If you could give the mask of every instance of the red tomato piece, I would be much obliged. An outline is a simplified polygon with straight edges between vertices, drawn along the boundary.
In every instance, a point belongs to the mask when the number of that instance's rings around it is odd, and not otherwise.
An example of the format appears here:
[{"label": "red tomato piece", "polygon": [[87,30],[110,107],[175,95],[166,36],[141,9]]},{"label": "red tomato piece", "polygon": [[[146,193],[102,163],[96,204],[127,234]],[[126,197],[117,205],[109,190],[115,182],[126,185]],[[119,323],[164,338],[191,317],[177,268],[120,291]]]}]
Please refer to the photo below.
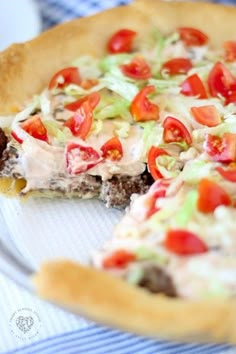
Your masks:
[{"label": "red tomato piece", "polygon": [[163,134],[163,138],[165,143],[178,142],[186,142],[187,145],[191,145],[192,141],[191,135],[183,123],[174,117],[168,116],[164,121],[163,126],[164,130]]},{"label": "red tomato piece", "polygon": [[195,234],[192,232],[186,230],[180,229],[172,229],[167,231],[166,238],[164,242],[165,247],[170,251],[178,255],[191,255],[204,253],[208,251],[208,248],[204,241]]},{"label": "red tomato piece", "polygon": [[23,140],[17,136],[17,134],[13,131],[12,130],[11,135],[18,143],[22,144],[23,142]]},{"label": "red tomato piece", "polygon": [[[36,116],[33,116],[22,123],[20,123],[20,127],[30,135],[36,139],[48,142],[48,138],[47,131],[42,121],[38,115],[34,115]],[[23,140],[17,136],[17,134],[13,131],[12,130],[11,134],[15,140],[19,142],[20,144],[23,143]]]},{"label": "red tomato piece", "polygon": [[225,191],[223,188],[213,181],[210,180],[206,178],[205,178],[200,181],[200,182],[198,186],[198,195],[197,206],[199,211],[203,213],[209,213],[214,212],[214,211],[217,207],[221,205],[225,205],[226,206],[231,205],[231,200],[229,196]]},{"label": "red tomato piece", "polygon": [[107,49],[110,54],[124,53],[129,52],[131,51],[134,38],[136,36],[137,32],[127,29],[121,29],[113,34],[111,38],[109,40],[107,44]]},{"label": "red tomato piece", "polygon": [[208,78],[208,85],[211,96],[215,97],[222,96],[226,98],[236,89],[236,80],[232,74],[229,70],[223,63],[219,62],[217,62],[213,67],[210,72]]},{"label": "red tomato piece", "polygon": [[67,67],[69,68],[65,68],[57,72],[51,79],[49,83],[48,88],[50,90],[56,88],[62,88],[69,84],[74,84],[78,85],[81,83],[81,79],[78,68],[76,67]]},{"label": "red tomato piece", "polygon": [[222,137],[216,136],[209,134],[207,134],[204,147],[207,154],[211,156],[213,160],[219,162],[228,163],[235,162],[236,160],[236,134],[234,133],[224,133]]},{"label": "red tomato piece", "polygon": [[227,105],[231,103],[232,103],[236,104],[236,91],[235,91],[231,93],[226,97],[225,101],[225,105]]},{"label": "red tomato piece", "polygon": [[120,141],[117,137],[114,137],[110,139],[101,147],[102,155],[105,159],[108,159],[114,161],[118,161],[122,158],[123,154],[123,150],[122,145]]},{"label": "red tomato piece", "polygon": [[82,139],[85,139],[90,131],[92,125],[93,119],[93,110],[96,106],[98,103],[100,99],[100,95],[97,93],[93,93],[77,101],[73,102],[70,104],[66,105],[66,108],[75,111],[74,115],[65,122],[64,125],[65,126],[69,128],[74,136],[79,137]]},{"label": "red tomato piece", "polygon": [[97,91],[75,101],[65,105],[64,108],[70,110],[74,112],[78,110],[83,104],[83,103],[87,101],[93,110],[96,107],[100,100],[100,95]]},{"label": "red tomato piece", "polygon": [[228,62],[232,62],[236,60],[236,41],[226,41],[224,44],[225,56],[225,60]]},{"label": "red tomato piece", "polygon": [[75,175],[78,174],[85,172],[95,166],[100,162],[103,160],[103,159],[99,153],[94,149],[90,146],[86,146],[76,143],[71,142],[73,143],[69,143],[66,147],[66,164],[68,172]]},{"label": "red tomato piece", "polygon": [[102,264],[104,269],[115,268],[125,268],[129,263],[134,261],[136,260],[136,256],[132,253],[128,251],[120,249],[120,250],[115,251],[115,252],[108,256],[104,259]]},{"label": "red tomato piece", "polygon": [[156,164],[156,160],[159,156],[164,155],[169,155],[168,152],[163,149],[158,147],[153,146],[149,149],[147,160],[148,158],[148,169],[152,176],[154,180],[156,180],[162,178],[164,178],[158,169],[158,168]]},{"label": "red tomato piece", "polygon": [[193,67],[191,60],[186,58],[174,58],[169,60],[163,64],[162,69],[166,70],[169,75],[183,74],[187,74],[189,70]]},{"label": "red tomato piece", "polygon": [[169,179],[164,179],[160,180],[156,180],[152,185],[149,190],[148,194],[150,194],[149,198],[148,199],[147,212],[145,216],[145,220],[152,216],[155,212],[156,213],[159,209],[156,205],[158,199],[166,196],[166,192],[170,184],[171,180]]},{"label": "red tomato piece", "polygon": [[201,46],[205,45],[208,41],[208,37],[206,34],[199,30],[195,28],[187,27],[179,27],[178,30],[180,37],[180,38],[184,43],[187,46]]},{"label": "red tomato piece", "polygon": [[130,107],[130,111],[135,121],[141,121],[158,120],[159,118],[159,107],[153,103],[148,100],[147,96],[155,91],[155,87],[152,85],[144,87],[138,94],[137,94],[132,102]]},{"label": "red tomato piece", "polygon": [[213,127],[219,125],[221,122],[221,117],[219,112],[215,106],[213,105],[207,105],[205,106],[197,107],[193,107],[192,106],[191,111],[196,121],[201,124],[209,127]]},{"label": "red tomato piece", "polygon": [[149,79],[152,75],[150,66],[147,63],[142,57],[135,57],[130,63],[121,65],[120,67],[123,74],[134,79],[143,80]]},{"label": "red tomato piece", "polygon": [[231,166],[231,163],[228,167],[228,169],[225,169],[220,166],[218,167],[216,167],[216,169],[224,179],[229,181],[232,182],[236,182],[236,165],[234,162]]},{"label": "red tomato piece", "polygon": [[196,74],[194,74],[190,76],[185,80],[184,81],[181,86],[181,93],[187,96],[196,96],[201,99],[207,98],[207,95],[206,90],[202,81],[198,75]]}]

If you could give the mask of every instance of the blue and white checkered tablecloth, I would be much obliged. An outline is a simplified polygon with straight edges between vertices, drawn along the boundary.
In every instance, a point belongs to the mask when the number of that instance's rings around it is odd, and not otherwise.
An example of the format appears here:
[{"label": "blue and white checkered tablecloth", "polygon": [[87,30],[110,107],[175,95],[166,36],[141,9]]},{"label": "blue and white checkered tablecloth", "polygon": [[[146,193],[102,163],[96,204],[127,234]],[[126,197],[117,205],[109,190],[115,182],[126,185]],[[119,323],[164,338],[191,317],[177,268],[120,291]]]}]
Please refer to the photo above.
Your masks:
[{"label": "blue and white checkered tablecloth", "polygon": [[[104,354],[108,353],[117,354],[185,354],[215,354],[226,353],[231,354],[236,353],[236,348],[228,345],[220,345],[208,344],[202,345],[194,343],[188,344],[149,339],[118,331],[99,326],[85,320],[81,322],[74,316],[43,302],[25,291],[19,288],[12,282],[0,274],[0,282],[1,286],[0,297],[1,311],[0,325],[6,324],[0,327],[0,353],[11,354],[15,353],[22,354]],[[67,21],[73,18],[87,15],[95,13],[107,8],[130,2],[130,0],[123,1],[115,0],[36,0],[42,17],[43,29],[46,29],[60,22]],[[24,341],[10,332],[10,327],[11,317],[15,310],[24,308],[29,308],[34,310],[40,316],[41,326],[39,331],[34,338]],[[4,221],[0,214],[1,233],[7,233],[7,229],[4,228]],[[236,3],[236,0],[226,1],[226,3]]]}]

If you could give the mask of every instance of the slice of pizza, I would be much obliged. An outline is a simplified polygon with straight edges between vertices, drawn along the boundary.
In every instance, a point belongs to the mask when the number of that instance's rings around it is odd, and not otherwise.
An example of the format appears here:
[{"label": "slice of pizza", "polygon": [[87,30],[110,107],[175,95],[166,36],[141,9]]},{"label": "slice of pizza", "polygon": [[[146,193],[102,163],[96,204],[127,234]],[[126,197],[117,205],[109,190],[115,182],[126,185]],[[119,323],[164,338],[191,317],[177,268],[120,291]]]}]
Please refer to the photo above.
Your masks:
[{"label": "slice of pizza", "polygon": [[[90,268],[68,261],[50,262],[42,266],[34,280],[37,291],[40,295],[77,313],[83,314],[100,322],[143,334],[175,339],[227,342],[236,343],[236,263],[235,259],[236,175],[236,110],[235,105],[236,83],[235,61],[236,57],[235,43],[233,39],[235,8],[214,5],[176,2],[138,1],[129,7],[131,23],[137,16],[132,12],[135,7],[148,17],[154,32],[154,39],[146,34],[146,22],[139,22],[139,31],[130,25],[127,29],[145,33],[145,39],[141,42],[138,56],[133,52],[127,61],[119,54],[108,57],[117,78],[149,73],[147,68],[151,68],[151,76],[143,81],[129,80],[129,84],[137,83],[138,91],[130,102],[129,109],[136,128],[142,128],[142,140],[140,144],[144,144],[148,170],[155,182],[143,196],[134,196],[129,210],[116,228],[112,239],[99,251],[93,252]],[[225,23],[219,28],[219,18]],[[119,17],[119,9],[113,13]]]},{"label": "slice of pizza", "polygon": [[[1,111],[5,113],[1,118],[1,154],[0,189],[6,193],[47,197],[61,196],[66,197],[99,198],[105,201],[107,206],[125,207],[133,193],[143,194],[154,180],[179,174],[186,162],[198,156],[202,151],[203,141],[206,154],[215,155],[222,145],[227,145],[223,158],[234,160],[232,147],[235,139],[234,105],[235,67],[234,63],[235,53],[234,42],[225,42],[225,50],[213,51],[214,43],[209,45],[208,33],[195,28],[178,26],[163,34],[155,22],[150,21],[149,15],[139,9],[142,2],[138,2],[129,7],[123,7],[83,20],[60,26],[25,44],[13,46],[1,55],[0,77],[3,81]],[[119,13],[125,14],[122,28],[117,20]],[[160,4],[160,9],[167,12],[169,5]],[[127,8],[133,15],[131,20],[127,13]],[[113,21],[110,29],[105,23]],[[101,39],[97,42],[97,28]]]}]

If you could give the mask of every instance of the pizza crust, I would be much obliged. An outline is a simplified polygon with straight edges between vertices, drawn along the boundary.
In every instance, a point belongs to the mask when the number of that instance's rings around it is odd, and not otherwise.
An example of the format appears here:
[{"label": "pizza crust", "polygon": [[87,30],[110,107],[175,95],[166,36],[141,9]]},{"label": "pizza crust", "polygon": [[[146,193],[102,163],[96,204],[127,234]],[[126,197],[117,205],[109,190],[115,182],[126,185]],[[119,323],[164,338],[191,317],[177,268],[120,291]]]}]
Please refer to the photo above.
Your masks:
[{"label": "pizza crust", "polygon": [[[0,114],[9,114],[22,105],[24,101],[44,88],[53,74],[59,69],[67,65],[78,56],[85,54],[91,54],[99,57],[104,53],[105,45],[110,34],[120,28],[122,18],[122,27],[127,27],[141,32],[144,38],[155,26],[164,32],[169,32],[179,26],[188,26],[197,27],[208,34],[214,47],[218,46],[225,40],[236,39],[235,30],[236,7],[200,3],[164,2],[153,0],[137,0],[130,5],[109,10],[94,16],[76,20],[58,26],[43,34],[31,41],[21,44],[16,44],[0,54],[0,77],[3,84],[0,88],[1,101]],[[39,295],[74,311],[110,325],[141,334],[166,338],[186,340],[212,341],[236,343],[236,305],[235,300],[220,300],[186,301],[179,299],[169,299],[163,296],[152,295],[138,288],[132,287],[121,280],[110,276],[97,270],[81,266],[68,261],[59,261],[45,264],[34,278],[35,287]],[[1,188],[6,192],[13,182],[4,178],[1,182]]]},{"label": "pizza crust", "polygon": [[168,298],[164,296],[151,294],[142,289],[130,285],[118,278],[113,277],[104,272],[64,260],[44,264],[33,280],[38,294],[44,298],[58,304],[79,314],[84,315],[103,324],[106,324],[139,334],[174,340],[195,341],[209,342],[210,341],[236,343],[236,300],[216,300],[211,299],[199,301],[185,301],[181,299]]}]

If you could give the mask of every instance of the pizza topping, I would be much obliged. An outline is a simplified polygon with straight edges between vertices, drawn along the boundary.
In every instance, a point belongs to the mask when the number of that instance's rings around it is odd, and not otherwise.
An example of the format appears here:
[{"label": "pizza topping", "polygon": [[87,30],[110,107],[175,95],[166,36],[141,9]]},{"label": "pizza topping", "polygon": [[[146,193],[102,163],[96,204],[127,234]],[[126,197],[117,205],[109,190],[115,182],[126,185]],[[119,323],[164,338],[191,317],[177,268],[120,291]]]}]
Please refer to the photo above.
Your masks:
[{"label": "pizza topping", "polygon": [[102,155],[105,159],[106,159],[114,161],[118,161],[122,158],[123,154],[123,150],[122,145],[120,141],[117,137],[114,137],[110,139],[101,147]]},{"label": "pizza topping", "polygon": [[[23,130],[36,139],[42,140],[47,142],[48,140],[47,132],[45,127],[42,121],[39,116],[36,115],[34,116],[22,123],[20,123],[20,126]],[[21,144],[23,141],[13,130],[12,134],[13,138]]]},{"label": "pizza topping", "polygon": [[90,131],[92,125],[93,119],[93,109],[95,108],[98,103],[100,99],[100,97],[98,93],[93,93],[77,101],[67,105],[66,108],[70,110],[75,111],[75,114],[64,123],[64,126],[69,128],[74,136],[79,137],[82,139],[85,139]]},{"label": "pizza topping", "polygon": [[225,57],[226,62],[232,62],[236,60],[236,41],[227,41],[224,43]]},{"label": "pizza topping", "polygon": [[206,90],[202,81],[198,75],[196,74],[194,74],[190,76],[182,83],[180,93],[187,96],[195,96],[201,99],[207,98],[207,95]]},{"label": "pizza topping", "polygon": [[124,53],[129,52],[131,51],[134,38],[136,36],[136,32],[132,30],[128,29],[121,29],[112,35],[112,36],[109,40],[107,45],[107,49],[110,54]]},{"label": "pizza topping", "polygon": [[187,129],[181,121],[173,117],[168,116],[164,121],[163,126],[164,127],[163,138],[164,142],[168,143],[175,142],[182,143],[186,143],[187,145],[191,145],[192,141],[191,135]]},{"label": "pizza topping", "polygon": [[148,169],[152,176],[154,180],[155,180],[159,179],[163,177],[158,168],[156,162],[157,158],[163,155],[169,155],[168,152],[163,149],[158,147],[152,146],[149,151],[148,154]]},{"label": "pizza topping", "polygon": [[165,70],[169,75],[186,74],[188,73],[190,69],[192,69],[193,66],[189,58],[173,58],[164,63],[162,67],[162,70]]},{"label": "pizza topping", "polygon": [[100,154],[90,146],[87,146],[76,143],[69,143],[66,147],[66,161],[67,169],[70,174],[79,174],[87,171],[98,164],[98,163],[102,161],[102,158]]},{"label": "pizza topping", "polygon": [[151,69],[150,67],[142,57],[135,57],[130,63],[121,65],[121,67],[120,67],[123,74],[131,78],[139,80],[144,80],[148,79],[152,76]]},{"label": "pizza topping", "polygon": [[226,169],[220,166],[216,167],[217,172],[226,180],[232,182],[236,182],[236,164],[234,163],[229,165],[228,169]]},{"label": "pizza topping", "polygon": [[204,33],[198,29],[193,28],[189,27],[181,27],[177,29],[180,35],[180,38],[184,43],[187,47],[192,46],[201,46],[205,45],[208,41],[208,36]]},{"label": "pizza topping", "polygon": [[209,213],[214,212],[216,208],[222,205],[228,206],[232,204],[231,200],[229,196],[224,190],[222,187],[221,187],[216,183],[206,178],[201,180],[198,186],[198,195],[199,193],[197,204],[199,212],[200,211],[204,213]]},{"label": "pizza topping", "polygon": [[179,255],[192,255],[204,253],[208,251],[208,249],[206,245],[198,236],[193,233],[192,232],[180,229],[175,229],[171,230],[171,229],[167,231],[166,238],[164,242],[165,247],[171,252],[175,253]]},{"label": "pizza topping", "polygon": [[49,90],[51,90],[57,88],[62,88],[69,84],[71,84],[80,85],[81,81],[80,75],[77,67],[69,67],[59,71],[54,75],[50,81],[48,86]]},{"label": "pizza topping", "polygon": [[177,296],[177,292],[172,279],[170,275],[162,268],[156,265],[147,265],[149,266],[145,266],[142,270],[143,274],[141,278],[138,283],[139,286],[147,289],[148,290],[152,293],[160,293],[170,297],[175,297]]},{"label": "pizza topping", "polygon": [[236,162],[236,134],[230,133],[224,133],[222,137],[217,136],[209,134],[207,134],[205,142],[205,150],[207,153],[214,161],[228,163],[232,162]]},{"label": "pizza topping", "polygon": [[201,124],[209,127],[213,127],[218,125],[221,123],[221,119],[220,114],[216,107],[213,105],[206,105],[204,106],[197,107],[193,107],[192,106],[191,111],[196,121]]},{"label": "pizza topping", "polygon": [[120,249],[120,250],[115,251],[115,252],[108,256],[103,260],[103,264],[102,264],[105,269],[114,268],[124,268],[131,262],[135,261],[136,258],[134,254],[125,250]]},{"label": "pizza topping", "polygon": [[130,111],[135,121],[139,122],[140,121],[158,120],[159,118],[159,107],[148,99],[147,96],[155,91],[155,87],[152,85],[148,86],[147,86],[140,91],[135,97],[131,104]]},{"label": "pizza topping", "polygon": [[229,69],[221,62],[217,62],[213,67],[210,72],[208,78],[208,85],[210,93],[213,97],[223,96],[223,97],[227,98],[236,88],[236,80],[233,76]]}]

